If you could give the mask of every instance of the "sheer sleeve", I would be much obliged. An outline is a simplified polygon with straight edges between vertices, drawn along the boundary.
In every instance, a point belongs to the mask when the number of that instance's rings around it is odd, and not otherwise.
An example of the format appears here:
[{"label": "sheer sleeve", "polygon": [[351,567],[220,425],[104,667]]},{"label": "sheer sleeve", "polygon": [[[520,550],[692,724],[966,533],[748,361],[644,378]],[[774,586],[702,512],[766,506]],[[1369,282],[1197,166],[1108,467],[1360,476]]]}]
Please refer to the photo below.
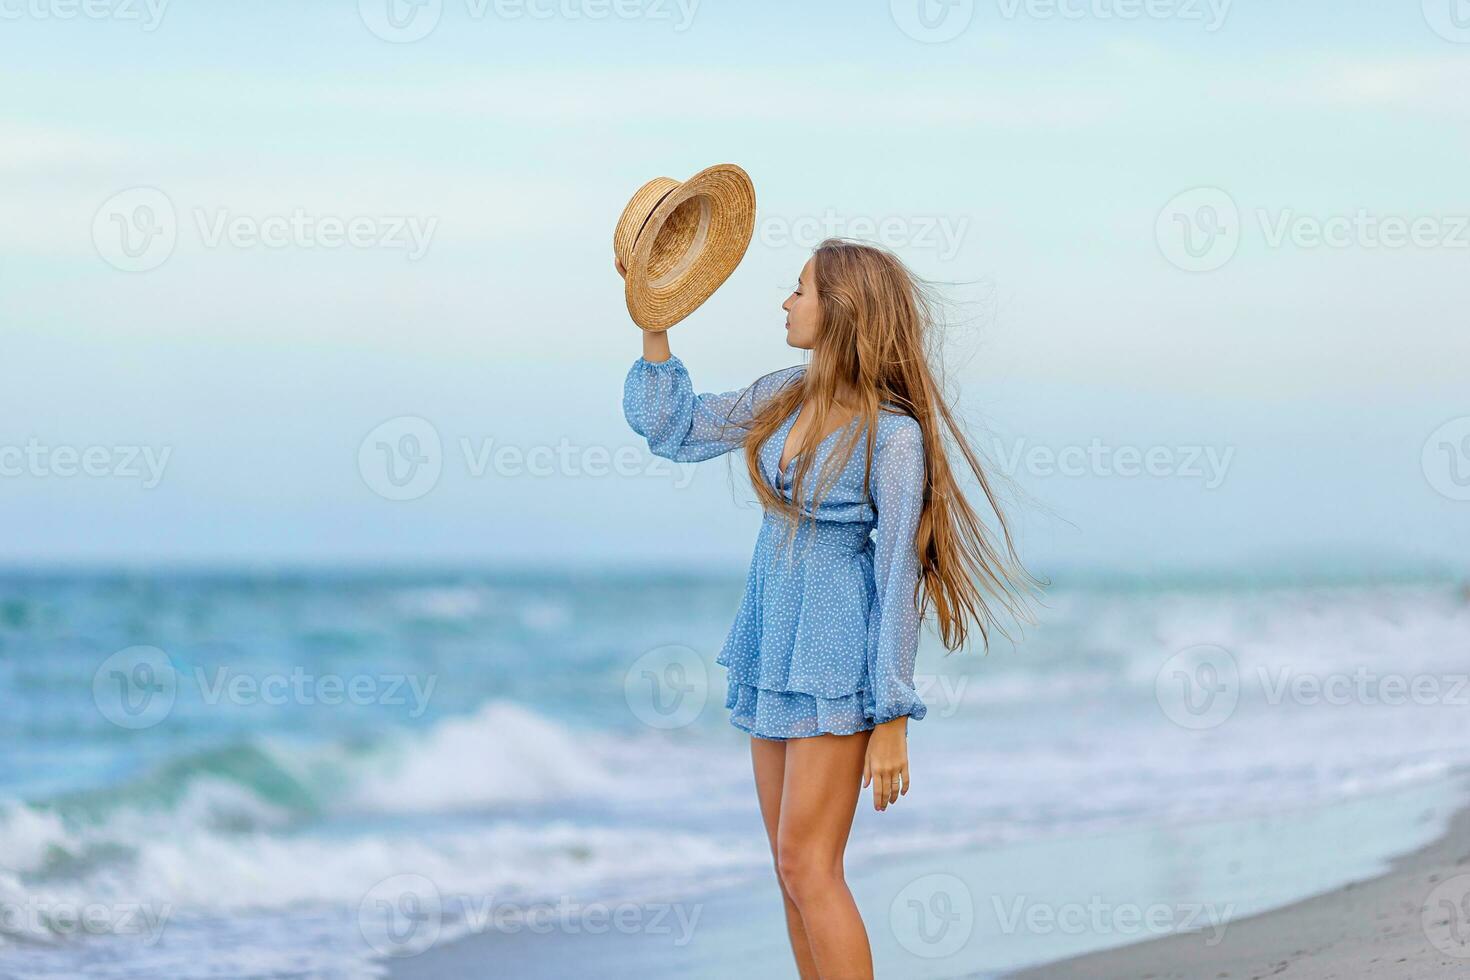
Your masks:
[{"label": "sheer sleeve", "polygon": [[907,417],[875,451],[871,489],[877,513],[874,558],[875,599],[869,621],[868,658],[870,712],[876,725],[907,715],[912,720],[921,720],[928,711],[913,685],[920,620],[915,588],[920,576],[915,537],[924,502],[926,471],[922,433],[917,423]]},{"label": "sheer sleeve", "polygon": [[721,393],[695,393],[687,370],[680,358],[671,355],[667,360],[654,362],[640,356],[633,364],[624,380],[623,411],[630,428],[647,440],[651,453],[679,462],[700,461],[724,454],[742,445],[755,408],[805,368],[799,365],[768,374],[745,388]]}]

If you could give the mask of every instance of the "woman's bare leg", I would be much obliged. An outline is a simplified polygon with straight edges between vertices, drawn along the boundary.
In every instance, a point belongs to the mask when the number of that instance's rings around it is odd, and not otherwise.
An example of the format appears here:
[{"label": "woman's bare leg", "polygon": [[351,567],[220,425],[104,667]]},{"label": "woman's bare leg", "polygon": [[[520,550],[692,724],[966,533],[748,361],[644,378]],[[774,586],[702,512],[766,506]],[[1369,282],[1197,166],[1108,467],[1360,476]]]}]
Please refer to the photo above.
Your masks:
[{"label": "woman's bare leg", "polygon": [[[786,742],[751,737],[751,752],[759,805],[770,843],[773,864],[777,864],[777,846],[786,753]],[[801,980],[819,980],[799,910],[781,880],[778,867],[777,881],[781,888],[789,937]]]},{"label": "woman's bare leg", "polygon": [[870,980],[873,976],[871,952],[864,924],[844,878],[843,857],[861,787],[868,732],[846,736],[826,735],[792,739],[785,743],[784,770],[777,828],[777,865],[785,889],[798,910],[818,976],[826,980]]}]

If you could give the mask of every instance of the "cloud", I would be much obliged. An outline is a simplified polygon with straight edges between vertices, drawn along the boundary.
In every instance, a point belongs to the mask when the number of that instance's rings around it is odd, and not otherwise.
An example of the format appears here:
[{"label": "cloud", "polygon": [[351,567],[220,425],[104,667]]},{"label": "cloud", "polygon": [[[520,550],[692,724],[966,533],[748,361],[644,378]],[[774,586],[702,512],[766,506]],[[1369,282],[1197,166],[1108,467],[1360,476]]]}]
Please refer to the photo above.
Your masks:
[{"label": "cloud", "polygon": [[121,157],[126,152],[125,145],[79,130],[53,126],[0,121],[0,174],[11,174],[73,167],[83,162],[92,165]]},{"label": "cloud", "polygon": [[1470,103],[1465,98],[1465,92],[1470,89],[1470,62],[1463,59],[1417,57],[1412,59],[1356,60],[1330,60],[1309,65],[1295,72],[1293,77],[1276,76],[1274,80],[1256,82],[1249,89],[1257,100],[1280,104],[1283,100],[1299,106],[1355,110],[1391,109],[1418,116],[1461,118],[1470,113]]}]

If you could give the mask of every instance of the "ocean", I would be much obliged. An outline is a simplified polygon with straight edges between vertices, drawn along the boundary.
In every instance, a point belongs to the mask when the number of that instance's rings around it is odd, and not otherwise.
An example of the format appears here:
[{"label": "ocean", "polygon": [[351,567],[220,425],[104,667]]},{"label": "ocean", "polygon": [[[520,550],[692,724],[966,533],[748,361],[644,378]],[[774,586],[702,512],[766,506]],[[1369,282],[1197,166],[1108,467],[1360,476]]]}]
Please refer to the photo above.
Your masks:
[{"label": "ocean", "polygon": [[[724,670],[713,663],[743,586],[742,576],[450,571],[399,573],[5,573],[0,586],[0,977],[340,978],[382,976],[390,961],[486,927],[476,909],[523,922],[532,908],[686,900],[744,884],[774,890],[769,853],[755,808],[746,738],[726,722]],[[1454,581],[1377,584],[1112,583],[1054,585],[1035,624],[988,651],[948,654],[926,633],[917,675],[930,715],[910,728],[914,791],[886,814],[860,805],[847,860],[853,870],[912,855],[1025,854],[1041,880],[1066,869],[1085,839],[1197,828],[1305,811],[1347,814],[1371,832],[1358,841],[1321,842],[1320,860],[1283,863],[1266,888],[1235,896],[1241,906],[1285,901],[1340,882],[1428,833],[1415,806],[1363,808],[1444,785],[1470,760],[1470,595]],[[1028,943],[1026,958],[1077,951],[1090,943],[1074,935]],[[986,954],[972,950],[948,975],[983,969]],[[1201,874],[1195,892],[1230,891]],[[1170,860],[1188,867],[1189,847]]]}]

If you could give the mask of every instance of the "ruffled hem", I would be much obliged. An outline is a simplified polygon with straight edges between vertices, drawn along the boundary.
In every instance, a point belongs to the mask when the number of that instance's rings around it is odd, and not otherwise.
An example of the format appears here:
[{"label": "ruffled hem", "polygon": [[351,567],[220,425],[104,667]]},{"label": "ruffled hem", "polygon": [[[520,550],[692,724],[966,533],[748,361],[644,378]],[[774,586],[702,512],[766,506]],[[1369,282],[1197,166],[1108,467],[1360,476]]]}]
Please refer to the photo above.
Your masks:
[{"label": "ruffled hem", "polygon": [[731,679],[725,706],[731,710],[730,721],[733,726],[756,737],[777,740],[816,736],[825,734],[848,735],[872,729],[873,724],[866,714],[862,690],[842,697],[826,698],[795,691],[782,691],[759,687]]}]

